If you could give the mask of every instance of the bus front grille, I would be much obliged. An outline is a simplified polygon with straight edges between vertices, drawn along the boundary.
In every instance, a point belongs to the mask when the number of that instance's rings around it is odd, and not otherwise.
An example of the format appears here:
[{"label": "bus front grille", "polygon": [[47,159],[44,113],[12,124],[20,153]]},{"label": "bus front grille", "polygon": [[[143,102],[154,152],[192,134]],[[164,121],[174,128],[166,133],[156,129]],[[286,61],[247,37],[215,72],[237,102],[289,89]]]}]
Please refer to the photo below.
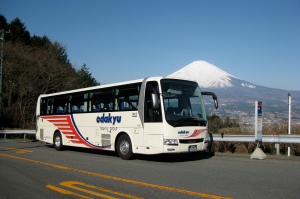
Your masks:
[{"label": "bus front grille", "polygon": [[181,139],[178,141],[182,144],[186,144],[199,143],[204,141],[204,138],[199,138],[201,139]]}]

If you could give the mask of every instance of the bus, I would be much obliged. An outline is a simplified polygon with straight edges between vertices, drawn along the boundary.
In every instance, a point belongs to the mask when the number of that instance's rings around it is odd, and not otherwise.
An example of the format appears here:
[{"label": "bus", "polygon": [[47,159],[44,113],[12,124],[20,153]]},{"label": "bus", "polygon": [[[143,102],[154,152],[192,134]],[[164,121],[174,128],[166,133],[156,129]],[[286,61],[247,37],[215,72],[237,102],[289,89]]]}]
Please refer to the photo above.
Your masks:
[{"label": "bus", "polygon": [[41,141],[52,144],[57,151],[62,150],[64,146],[70,146],[90,148],[113,151],[124,160],[129,159],[135,154],[187,153],[196,152],[206,150],[208,142],[208,137],[207,118],[202,95],[211,95],[215,103],[215,107],[218,108],[218,103],[216,95],[211,92],[201,92],[197,82],[189,80],[177,78],[157,77],[152,77],[138,80],[66,91],[49,94],[43,94],[38,97],[36,111],[36,119],[37,129],[36,138]]}]

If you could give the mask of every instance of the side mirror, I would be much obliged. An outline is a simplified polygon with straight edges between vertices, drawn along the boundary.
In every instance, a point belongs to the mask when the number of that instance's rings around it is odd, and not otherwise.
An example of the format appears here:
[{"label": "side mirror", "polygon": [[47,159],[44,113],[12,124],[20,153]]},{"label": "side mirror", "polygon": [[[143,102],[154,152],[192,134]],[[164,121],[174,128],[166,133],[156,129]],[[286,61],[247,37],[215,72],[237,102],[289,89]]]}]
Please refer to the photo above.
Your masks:
[{"label": "side mirror", "polygon": [[153,109],[158,109],[159,107],[158,95],[154,93],[151,93],[152,103]]},{"label": "side mirror", "polygon": [[216,97],[215,93],[211,92],[201,92],[202,95],[211,95],[214,101],[215,108],[218,109],[218,104],[217,95]]},{"label": "side mirror", "polygon": [[218,102],[217,98],[215,99],[214,100],[214,104],[216,109],[218,109]]}]

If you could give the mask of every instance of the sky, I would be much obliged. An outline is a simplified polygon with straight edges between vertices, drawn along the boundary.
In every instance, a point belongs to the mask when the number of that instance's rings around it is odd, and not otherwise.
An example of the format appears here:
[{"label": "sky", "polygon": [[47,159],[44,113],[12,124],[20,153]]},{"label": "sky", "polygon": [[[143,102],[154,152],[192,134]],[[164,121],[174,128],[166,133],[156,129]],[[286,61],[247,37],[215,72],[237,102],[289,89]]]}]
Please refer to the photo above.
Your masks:
[{"label": "sky", "polygon": [[42,36],[46,35],[52,42],[56,41],[66,46],[68,58],[73,65],[78,69],[85,63],[94,77],[101,85],[154,76],[167,76],[197,60],[203,60],[216,66],[234,76],[257,85],[288,90],[300,90],[300,0],[294,0],[210,0],[87,0],[0,0],[0,14],[4,15],[8,23],[17,17],[23,22],[31,35]]}]

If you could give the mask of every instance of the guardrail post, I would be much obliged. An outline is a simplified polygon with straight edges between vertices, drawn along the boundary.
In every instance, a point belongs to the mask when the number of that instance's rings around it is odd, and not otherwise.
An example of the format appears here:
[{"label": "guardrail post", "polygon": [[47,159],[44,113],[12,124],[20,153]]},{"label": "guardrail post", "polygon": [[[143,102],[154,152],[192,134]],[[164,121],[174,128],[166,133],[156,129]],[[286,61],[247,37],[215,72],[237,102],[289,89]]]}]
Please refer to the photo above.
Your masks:
[{"label": "guardrail post", "polygon": [[4,132],[4,139],[6,139],[6,134]]},{"label": "guardrail post", "polygon": [[276,150],[276,154],[279,155],[280,155],[280,145],[281,144],[277,143],[275,145]]}]

